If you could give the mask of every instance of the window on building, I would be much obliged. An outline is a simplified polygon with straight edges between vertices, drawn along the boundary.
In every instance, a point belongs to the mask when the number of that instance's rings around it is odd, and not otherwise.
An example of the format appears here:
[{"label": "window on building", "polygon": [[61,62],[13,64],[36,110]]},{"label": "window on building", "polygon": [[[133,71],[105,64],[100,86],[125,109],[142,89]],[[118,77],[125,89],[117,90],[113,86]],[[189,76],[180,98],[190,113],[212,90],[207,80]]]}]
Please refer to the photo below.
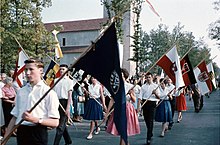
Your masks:
[{"label": "window on building", "polygon": [[63,38],[62,43],[63,46],[66,46],[66,38]]}]

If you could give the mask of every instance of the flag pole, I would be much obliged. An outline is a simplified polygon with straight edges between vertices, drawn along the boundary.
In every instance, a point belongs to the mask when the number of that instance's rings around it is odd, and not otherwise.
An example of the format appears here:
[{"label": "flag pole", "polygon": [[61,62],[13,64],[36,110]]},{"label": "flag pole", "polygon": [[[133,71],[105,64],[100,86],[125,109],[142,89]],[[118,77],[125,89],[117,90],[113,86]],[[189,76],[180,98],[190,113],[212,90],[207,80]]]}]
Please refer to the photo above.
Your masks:
[{"label": "flag pole", "polygon": [[[143,74],[136,84],[138,84],[144,76],[144,74],[148,73],[162,58],[162,57],[168,53],[176,44],[175,44],[167,50],[154,64],[148,69],[148,71]],[[132,89],[137,85],[135,85],[130,89]]]},{"label": "flag pole", "polygon": [[12,36],[15,40],[24,53],[25,54],[28,59],[29,57],[19,42],[16,38],[16,37],[12,35]]},{"label": "flag pole", "polygon": [[193,68],[195,69],[204,61],[206,61],[204,60],[208,57],[207,56],[201,60],[196,66],[196,67]]},{"label": "flag pole", "polygon": [[[72,70],[75,64],[83,57],[93,48],[95,44],[104,34],[113,23],[114,22],[116,17],[112,17],[114,18],[112,22],[107,26],[109,27],[106,27],[102,33],[96,38],[95,42],[90,45],[87,50],[83,52],[77,60],[69,67],[68,68],[63,74],[62,76],[61,74],[61,78],[60,76],[57,81],[50,87],[48,91],[46,91],[44,95],[40,98],[28,112],[32,112],[37,106],[48,94],[57,84],[68,72],[68,71]],[[4,138],[3,139],[1,143],[1,145],[6,144],[13,132],[14,131],[21,125],[23,121],[26,121],[23,119],[21,119],[12,129],[10,133]]]},{"label": "flag pole", "polygon": [[[175,44],[167,50],[159,59],[160,60],[158,60],[149,68],[147,72],[145,72],[145,74],[149,72],[161,59],[164,55],[172,49],[176,44]],[[133,86],[130,90],[134,89],[134,88],[136,85],[137,84],[140,82],[145,75],[143,74],[136,84],[134,85]],[[101,126],[102,124],[105,120],[103,120],[96,128]],[[110,114],[110,113],[106,116],[108,117]],[[111,110],[111,111],[112,112],[114,109]],[[150,94],[149,98],[151,96]],[[164,80],[165,80],[165,79],[164,78]],[[126,95],[127,95],[127,94],[126,93]]]},{"label": "flag pole", "polygon": [[[56,86],[58,82],[66,75],[69,70],[66,70],[63,74],[58,80],[58,81],[55,82],[52,86],[53,87],[50,87],[48,91],[46,91],[44,95],[33,105],[35,106],[32,106],[30,110],[27,112],[31,113],[37,106],[48,94],[55,86],[55,84]],[[18,122],[19,123],[15,125],[12,129],[10,133],[4,138],[3,139],[1,143],[1,145],[6,144],[13,132],[14,131],[21,125],[23,121],[24,121],[26,120],[22,119]]]},{"label": "flag pole", "polygon": [[181,61],[193,48],[192,46],[181,58]]},{"label": "flag pole", "polygon": [[212,60],[214,60],[218,55],[214,56],[207,64],[210,64],[208,63],[212,62]]}]

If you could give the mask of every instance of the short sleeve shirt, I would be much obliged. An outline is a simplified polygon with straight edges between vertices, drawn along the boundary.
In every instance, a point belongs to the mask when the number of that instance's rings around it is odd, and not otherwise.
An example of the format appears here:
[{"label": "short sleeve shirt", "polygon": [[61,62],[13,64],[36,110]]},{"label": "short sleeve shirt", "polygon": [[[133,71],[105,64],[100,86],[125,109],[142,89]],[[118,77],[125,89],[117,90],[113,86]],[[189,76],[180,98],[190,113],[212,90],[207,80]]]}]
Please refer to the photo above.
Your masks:
[{"label": "short sleeve shirt", "polygon": [[94,84],[89,85],[88,89],[91,95],[95,98],[100,98],[100,90],[102,86],[101,85],[97,83],[98,84],[92,85]]},{"label": "short sleeve shirt", "polygon": [[[17,91],[16,103],[12,111],[11,110],[11,114],[17,118],[16,121],[16,125],[22,118],[22,114],[26,111],[30,110],[39,99],[49,90],[49,86],[48,86],[42,81],[41,81],[36,84],[36,85],[32,87],[29,83]],[[47,94],[47,95],[36,107],[31,113],[34,117],[46,119],[51,118],[60,118],[58,109],[59,107],[59,101],[56,93],[52,90]],[[24,125],[28,125],[32,126],[36,124],[30,123],[32,122],[23,121],[22,124]]]},{"label": "short sleeve shirt", "polygon": [[[66,76],[62,78],[57,84],[54,88],[54,90],[57,94],[59,99],[68,99],[68,92],[73,90],[73,81],[67,76]],[[55,79],[55,83],[57,80],[59,79]]]},{"label": "short sleeve shirt", "polygon": [[144,83],[146,84],[142,85],[140,92],[140,95],[137,97],[142,100],[142,99],[146,99],[150,101],[158,101],[158,100],[154,94],[152,95],[153,90],[155,90],[156,88],[156,94],[157,92],[159,94],[158,88],[157,90],[156,87],[157,89],[158,85],[154,83],[148,84],[149,83]]}]

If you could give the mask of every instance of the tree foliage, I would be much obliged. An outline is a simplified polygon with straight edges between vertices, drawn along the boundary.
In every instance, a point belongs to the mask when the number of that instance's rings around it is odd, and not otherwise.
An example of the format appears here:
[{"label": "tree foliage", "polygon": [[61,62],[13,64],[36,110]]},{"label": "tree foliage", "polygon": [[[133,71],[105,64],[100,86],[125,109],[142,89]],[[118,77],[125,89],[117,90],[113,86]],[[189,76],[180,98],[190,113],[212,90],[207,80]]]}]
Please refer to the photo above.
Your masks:
[{"label": "tree foliage", "polygon": [[105,7],[106,8],[109,20],[111,20],[114,16],[115,18],[117,34],[118,38],[121,42],[122,44],[123,40],[122,42],[123,32],[122,26],[123,20],[123,15],[128,11],[130,11],[130,6],[132,2],[132,0],[110,0],[112,1],[108,0],[101,0],[101,2]]},{"label": "tree foliage", "polygon": [[[0,6],[1,8],[1,15],[0,19],[1,19],[0,29],[1,37],[0,41],[1,45],[1,71],[6,71],[10,69],[14,68],[17,57],[18,52],[18,48],[22,46],[25,51],[29,56],[38,57],[42,58],[45,53],[51,51],[53,42],[52,36],[45,28],[41,16],[41,12],[43,8],[51,6],[51,0],[33,0],[29,1],[25,0],[1,0]],[[14,40],[17,39],[21,46]]]},{"label": "tree foliage", "polygon": [[[220,16],[219,19],[218,19],[214,22],[211,23],[209,27],[209,34],[210,38],[217,41],[218,48],[220,49]],[[219,12],[220,9],[220,1],[216,1],[213,3],[215,7],[214,8],[219,14],[220,10]]]},{"label": "tree foliage", "polygon": [[[182,58],[185,54],[189,52],[189,56],[193,66],[195,67],[201,60],[205,58],[208,61],[210,57],[209,49],[207,45],[202,39],[198,41],[196,41],[194,35],[193,37],[192,32],[183,31],[184,27],[179,23],[175,26],[171,32],[169,31],[167,26],[165,25],[160,24],[157,29],[152,29],[149,33],[149,35],[147,32],[143,32],[141,38],[141,48],[145,48],[140,50],[143,55],[139,59],[141,65],[139,66],[141,71],[145,72],[164,55],[171,48],[175,45],[177,46],[179,56]],[[155,66],[151,71],[155,73],[159,73],[161,72],[161,68],[157,66]],[[138,59],[134,59],[132,60],[136,60]]]}]

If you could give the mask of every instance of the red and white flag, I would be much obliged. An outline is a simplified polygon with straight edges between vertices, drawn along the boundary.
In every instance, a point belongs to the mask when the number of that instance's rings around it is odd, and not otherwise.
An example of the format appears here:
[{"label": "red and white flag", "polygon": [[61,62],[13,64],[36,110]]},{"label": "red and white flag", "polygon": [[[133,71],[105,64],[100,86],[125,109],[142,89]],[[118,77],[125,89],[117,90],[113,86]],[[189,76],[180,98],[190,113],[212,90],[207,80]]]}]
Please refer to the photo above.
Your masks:
[{"label": "red and white flag", "polygon": [[179,57],[177,51],[177,50],[175,45],[168,53],[161,57],[159,61],[158,60],[157,65],[159,65],[170,78],[174,83],[177,89],[178,88],[185,86],[184,81],[182,75],[182,73],[180,63]]},{"label": "red and white flag", "polygon": [[194,75],[195,73],[196,80],[198,84],[198,86],[202,95],[203,95],[212,91],[212,84],[210,79],[209,76],[205,61],[202,61],[194,70]]},{"label": "red and white flag", "polygon": [[23,86],[23,83],[24,73],[23,73],[25,69],[25,65],[24,61],[28,59],[28,57],[25,53],[21,48],[19,48],[19,52],[17,61],[16,66],[15,72],[13,77],[16,81],[20,88],[21,87]]},{"label": "red and white flag", "polygon": [[207,63],[207,68],[209,75],[210,80],[211,80],[214,87],[215,89],[217,85],[216,86],[216,82],[214,70],[212,63],[211,61],[208,65]]}]

